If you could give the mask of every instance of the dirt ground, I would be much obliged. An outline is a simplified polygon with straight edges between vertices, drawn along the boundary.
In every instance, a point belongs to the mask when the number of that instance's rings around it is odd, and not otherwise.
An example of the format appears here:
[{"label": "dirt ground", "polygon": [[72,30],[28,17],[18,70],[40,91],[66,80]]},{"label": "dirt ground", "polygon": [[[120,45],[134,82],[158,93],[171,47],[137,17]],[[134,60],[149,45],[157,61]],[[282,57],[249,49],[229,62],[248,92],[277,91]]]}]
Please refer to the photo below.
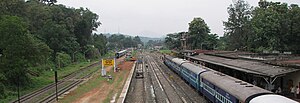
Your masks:
[{"label": "dirt ground", "polygon": [[[124,84],[129,74],[129,72],[132,67],[134,62],[132,61],[122,61],[125,59],[119,59],[120,62],[118,66],[120,68],[119,72],[115,73],[113,79],[116,79],[111,83],[105,80],[99,82],[100,85],[90,91],[83,94],[80,97],[73,101],[73,103],[99,103],[108,102],[107,97],[111,97],[109,98],[109,102],[112,98],[112,96],[116,94],[117,94],[117,97],[120,95],[116,93],[121,93]],[[111,71],[112,67],[107,67],[106,71]],[[72,93],[70,93],[69,96],[72,96]],[[125,76],[124,73],[121,72],[125,72]],[[122,80],[119,78],[123,78]],[[99,76],[94,76],[97,77]]]}]

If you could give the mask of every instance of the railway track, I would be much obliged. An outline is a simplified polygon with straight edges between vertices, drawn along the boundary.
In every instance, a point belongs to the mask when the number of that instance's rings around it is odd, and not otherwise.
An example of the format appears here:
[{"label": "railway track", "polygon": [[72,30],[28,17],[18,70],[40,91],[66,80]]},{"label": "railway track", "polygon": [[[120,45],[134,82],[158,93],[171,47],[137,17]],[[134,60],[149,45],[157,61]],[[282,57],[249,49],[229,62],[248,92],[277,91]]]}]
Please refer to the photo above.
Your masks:
[{"label": "railway track", "polygon": [[[45,95],[50,91],[55,89],[55,83],[52,83],[42,88],[28,94],[24,95],[20,97],[20,102],[26,102],[24,103],[29,102],[34,102],[34,101],[39,99],[41,97],[39,96]],[[95,66],[99,65],[98,62],[93,64],[92,64],[84,68],[79,69],[79,70],[68,75],[67,75],[57,82],[58,87],[62,87],[63,89],[63,85],[71,79],[74,79],[79,77],[81,73],[86,71]],[[11,102],[13,103],[17,103],[19,102],[18,100],[14,100],[14,101]]]},{"label": "railway track", "polygon": [[144,87],[145,91],[147,91],[145,95],[147,96],[145,96],[146,98],[146,102],[152,103],[156,103],[157,100],[156,97],[153,84],[151,77],[152,79],[149,68],[148,67],[148,61],[149,60],[145,59],[146,56],[144,56],[144,62],[143,61],[144,67],[144,71],[145,75],[144,76]]},{"label": "railway track", "polygon": [[[130,90],[129,94],[132,94],[126,97],[125,103],[139,103],[142,101],[145,103],[205,103],[206,101],[203,97],[199,95],[197,91],[187,84],[178,76],[162,63],[164,62],[159,58],[157,54],[152,54],[146,53],[143,59],[144,74],[144,78],[138,80],[143,81],[143,84],[139,83],[136,82],[138,81],[133,79],[129,90]],[[132,95],[138,92],[131,92],[140,90],[141,87],[144,87],[144,94],[138,93],[138,95]],[[144,98],[139,98],[142,97]]]},{"label": "railway track", "polygon": [[129,93],[130,91],[129,95],[132,97],[136,97],[137,98],[133,98],[130,100],[126,100],[126,102],[131,103],[144,103],[146,100],[144,96],[141,96],[146,93],[144,87],[145,86],[144,83],[144,78],[135,78],[138,69],[144,69],[144,63],[137,63],[137,66],[136,64],[135,69],[132,81],[131,82],[131,87]]},{"label": "railway track", "polygon": [[[58,95],[61,95],[75,87],[85,81],[85,79],[87,79],[91,77],[93,73],[97,71],[96,69],[95,71],[93,71],[83,77],[82,77],[78,80],[74,81],[70,84],[64,87],[59,90],[58,91]],[[54,102],[56,98],[56,94],[54,93],[52,93],[52,94],[44,98],[37,102],[40,103],[47,103]]]},{"label": "railway track", "polygon": [[[174,72],[168,68],[165,64],[164,65],[162,60],[159,60],[162,62],[157,62],[160,64],[156,64],[163,68],[164,68],[166,69],[162,69],[160,70],[164,71],[166,77],[167,76],[172,77],[170,81],[169,79],[169,82],[174,84],[174,87],[172,88],[178,88],[176,89],[179,94],[184,96],[185,98],[186,96],[186,100],[188,103],[192,102],[197,103],[201,102],[199,103],[204,103],[208,102],[203,98],[205,97],[200,96],[194,88],[193,88],[182,79]],[[157,60],[161,58],[159,58],[159,54],[155,54],[157,55],[153,55],[151,56],[155,57]]]},{"label": "railway track", "polygon": [[[183,101],[181,102],[188,103],[192,103],[193,101],[182,88],[182,87],[177,84],[177,82],[172,81],[168,78],[171,77],[164,69],[163,71],[161,65],[157,64],[157,62],[155,62],[155,66],[161,71],[163,75],[166,79],[170,85],[171,85],[175,92],[178,96],[182,96],[179,98]],[[159,58],[156,58],[157,61]],[[152,56],[153,58],[153,55]]]},{"label": "railway track", "polygon": [[[160,88],[155,90],[158,92],[154,94],[158,95],[157,98],[157,102],[175,103],[183,103],[184,101],[176,92],[170,83],[164,75],[164,74],[156,64],[156,62],[152,57],[148,56],[148,59],[149,67],[152,68],[151,70],[153,73],[156,81]],[[159,96],[160,95],[162,96]]]}]

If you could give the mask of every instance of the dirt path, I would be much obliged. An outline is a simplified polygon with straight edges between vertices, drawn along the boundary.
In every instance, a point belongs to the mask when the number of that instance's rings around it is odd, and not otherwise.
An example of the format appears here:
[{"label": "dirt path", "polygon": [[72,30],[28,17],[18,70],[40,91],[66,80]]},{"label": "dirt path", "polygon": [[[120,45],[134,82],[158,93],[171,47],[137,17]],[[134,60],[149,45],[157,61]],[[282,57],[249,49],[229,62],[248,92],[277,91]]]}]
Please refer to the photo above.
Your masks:
[{"label": "dirt path", "polygon": [[[106,72],[107,70],[107,74],[109,74],[113,76],[113,80],[112,81],[108,81],[102,77],[101,76],[102,80],[96,80],[97,84],[96,84],[97,86],[89,91],[84,93],[79,96],[79,98],[74,99],[72,103],[98,103],[109,102],[115,94],[119,94],[121,91],[123,87],[124,82],[125,82],[127,77],[128,77],[130,69],[132,68],[134,62],[130,61],[126,61],[126,62],[119,63],[118,67],[120,68],[120,71],[115,73],[113,72],[112,67],[107,67]],[[76,94],[76,92],[74,93],[71,92],[66,98],[71,97],[71,96]],[[100,74],[99,72],[93,79],[95,78],[99,78]],[[123,59],[119,59],[118,62],[124,61],[123,60]],[[84,86],[81,87],[84,88]],[[87,85],[89,85],[88,83]]]}]

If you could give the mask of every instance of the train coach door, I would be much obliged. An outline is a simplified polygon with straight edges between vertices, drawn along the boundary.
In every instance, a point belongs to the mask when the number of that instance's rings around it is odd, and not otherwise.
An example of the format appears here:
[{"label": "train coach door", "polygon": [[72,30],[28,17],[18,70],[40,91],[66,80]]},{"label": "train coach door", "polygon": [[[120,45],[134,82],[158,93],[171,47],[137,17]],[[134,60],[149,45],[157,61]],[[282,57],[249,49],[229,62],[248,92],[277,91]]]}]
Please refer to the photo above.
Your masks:
[{"label": "train coach door", "polygon": [[197,90],[202,94],[202,87],[203,89],[202,79],[200,75],[202,73],[199,73],[198,78],[199,76],[198,83],[199,83],[198,86]]}]

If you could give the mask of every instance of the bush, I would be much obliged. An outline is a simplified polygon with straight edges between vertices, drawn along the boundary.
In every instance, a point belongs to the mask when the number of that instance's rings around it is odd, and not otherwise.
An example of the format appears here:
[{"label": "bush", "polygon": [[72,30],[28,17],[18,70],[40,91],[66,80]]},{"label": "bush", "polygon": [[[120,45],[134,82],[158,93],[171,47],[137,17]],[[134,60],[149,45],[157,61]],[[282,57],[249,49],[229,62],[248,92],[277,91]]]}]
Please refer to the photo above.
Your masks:
[{"label": "bush", "polygon": [[99,50],[95,48],[91,50],[92,55],[91,59],[99,59],[101,55],[99,51],[97,51]]},{"label": "bush", "polygon": [[6,94],[5,93],[5,88],[4,84],[0,82],[0,99],[1,99],[5,98]]},{"label": "bush", "polygon": [[1,72],[0,74],[0,99],[5,98],[6,94],[5,93],[5,84],[4,86],[3,81],[7,80],[6,79],[5,77]]},{"label": "bush", "polygon": [[75,62],[83,62],[84,60],[84,55],[81,53],[76,53],[75,56]]},{"label": "bush", "polygon": [[266,50],[267,51],[272,51],[272,49],[270,48],[260,46],[259,48],[255,49],[255,52],[260,53],[261,53]]},{"label": "bush", "polygon": [[60,65],[60,68],[68,66],[70,63],[71,65],[72,60],[70,56],[70,55],[67,54],[63,52],[59,52],[61,53],[57,53],[57,62],[59,67]]}]

